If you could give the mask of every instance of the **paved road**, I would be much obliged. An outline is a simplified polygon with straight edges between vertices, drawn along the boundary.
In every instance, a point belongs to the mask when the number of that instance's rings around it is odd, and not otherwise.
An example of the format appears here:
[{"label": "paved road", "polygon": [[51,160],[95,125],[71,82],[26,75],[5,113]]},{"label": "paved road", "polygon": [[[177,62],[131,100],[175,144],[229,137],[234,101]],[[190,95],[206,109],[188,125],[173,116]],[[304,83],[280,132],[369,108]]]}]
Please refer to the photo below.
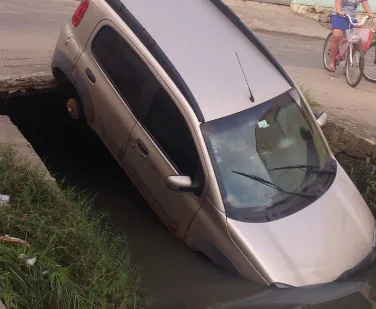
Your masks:
[{"label": "paved road", "polygon": [[364,78],[356,88],[349,87],[346,83],[345,76],[341,73],[343,68],[339,68],[334,76],[323,69],[322,58],[323,40],[299,36],[265,32],[256,32],[258,36],[261,40],[299,85],[309,91],[311,97],[322,105],[332,119],[334,119],[348,127],[352,127],[352,131],[368,138],[376,141],[376,84],[367,82]]},{"label": "paved road", "polygon": [[0,23],[0,75],[20,75],[50,72],[50,62],[53,50],[57,40],[59,32],[63,25],[69,21],[78,2],[73,0],[0,0],[0,10],[1,14]]}]

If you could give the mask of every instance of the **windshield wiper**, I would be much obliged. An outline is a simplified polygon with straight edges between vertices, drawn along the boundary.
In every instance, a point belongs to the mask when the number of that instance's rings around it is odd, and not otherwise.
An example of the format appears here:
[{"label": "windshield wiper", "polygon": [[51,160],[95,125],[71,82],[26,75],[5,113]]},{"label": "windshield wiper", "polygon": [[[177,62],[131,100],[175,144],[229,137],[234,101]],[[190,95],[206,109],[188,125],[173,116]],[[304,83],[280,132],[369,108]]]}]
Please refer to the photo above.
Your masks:
[{"label": "windshield wiper", "polygon": [[326,169],[320,170],[320,166],[308,165],[291,165],[293,166],[288,166],[273,168],[269,170],[271,171],[276,170],[295,169],[307,169],[307,172],[318,173],[323,173],[332,174],[336,171],[328,169]]},{"label": "windshield wiper", "polygon": [[234,173],[240,175],[258,182],[263,184],[269,187],[276,189],[277,191],[291,195],[301,196],[306,197],[314,198],[316,195],[301,193],[292,192],[285,190],[282,188],[269,181],[257,176],[244,173],[236,171],[231,171]]}]

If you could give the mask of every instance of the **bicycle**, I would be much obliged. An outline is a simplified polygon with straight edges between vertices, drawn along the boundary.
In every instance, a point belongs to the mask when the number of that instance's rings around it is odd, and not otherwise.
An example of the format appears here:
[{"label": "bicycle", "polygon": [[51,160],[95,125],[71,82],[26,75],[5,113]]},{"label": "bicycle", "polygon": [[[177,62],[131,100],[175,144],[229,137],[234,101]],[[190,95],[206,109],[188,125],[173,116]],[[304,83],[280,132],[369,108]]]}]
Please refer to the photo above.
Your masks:
[{"label": "bicycle", "polygon": [[376,43],[374,40],[370,45],[368,51],[365,55],[365,62],[363,75],[366,80],[371,82],[376,83]]},{"label": "bicycle", "polygon": [[[336,66],[340,64],[342,61],[346,60],[344,71],[348,85],[355,88],[359,83],[364,73],[365,55],[370,47],[372,36],[372,29],[363,27],[369,19],[369,16],[364,17],[361,23],[354,23],[355,18],[351,18],[347,13],[346,17],[355,28],[346,30],[346,36],[342,38],[338,52],[336,56]],[[332,35],[332,31],[326,39],[323,51],[323,58],[324,68],[329,71],[330,49]],[[354,80],[352,72],[353,69],[357,71],[359,70],[358,74]]]}]

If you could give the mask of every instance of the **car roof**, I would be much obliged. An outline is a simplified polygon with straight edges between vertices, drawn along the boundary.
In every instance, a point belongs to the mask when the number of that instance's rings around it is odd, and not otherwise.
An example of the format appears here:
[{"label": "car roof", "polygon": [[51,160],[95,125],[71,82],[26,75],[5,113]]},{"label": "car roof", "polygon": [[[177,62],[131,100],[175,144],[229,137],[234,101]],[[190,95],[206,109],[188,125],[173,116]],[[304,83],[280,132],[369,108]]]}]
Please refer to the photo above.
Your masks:
[{"label": "car roof", "polygon": [[[266,53],[252,42],[236,24],[232,21],[215,4],[213,0],[120,0],[127,9],[147,31],[179,73],[192,94],[204,119],[208,121],[224,117],[244,110],[273,98],[291,88],[290,84],[286,77],[271,59],[267,57]],[[250,94],[242,70],[241,65],[243,69],[254,97],[254,103],[250,99]]]}]

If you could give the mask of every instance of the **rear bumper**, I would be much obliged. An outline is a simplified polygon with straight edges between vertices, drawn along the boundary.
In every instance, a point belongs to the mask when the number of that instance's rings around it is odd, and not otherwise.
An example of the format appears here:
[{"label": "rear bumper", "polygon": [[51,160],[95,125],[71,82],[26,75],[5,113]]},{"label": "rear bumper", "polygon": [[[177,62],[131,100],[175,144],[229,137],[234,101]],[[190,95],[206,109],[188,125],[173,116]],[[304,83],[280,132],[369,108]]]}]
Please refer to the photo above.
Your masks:
[{"label": "rear bumper", "polygon": [[66,75],[71,82],[72,80],[72,73],[76,62],[78,58],[78,52],[74,51],[75,46],[71,47],[73,43],[76,45],[70,28],[70,24],[67,24],[61,31],[54,51],[51,63],[51,69],[56,79],[56,69],[58,69]]}]

